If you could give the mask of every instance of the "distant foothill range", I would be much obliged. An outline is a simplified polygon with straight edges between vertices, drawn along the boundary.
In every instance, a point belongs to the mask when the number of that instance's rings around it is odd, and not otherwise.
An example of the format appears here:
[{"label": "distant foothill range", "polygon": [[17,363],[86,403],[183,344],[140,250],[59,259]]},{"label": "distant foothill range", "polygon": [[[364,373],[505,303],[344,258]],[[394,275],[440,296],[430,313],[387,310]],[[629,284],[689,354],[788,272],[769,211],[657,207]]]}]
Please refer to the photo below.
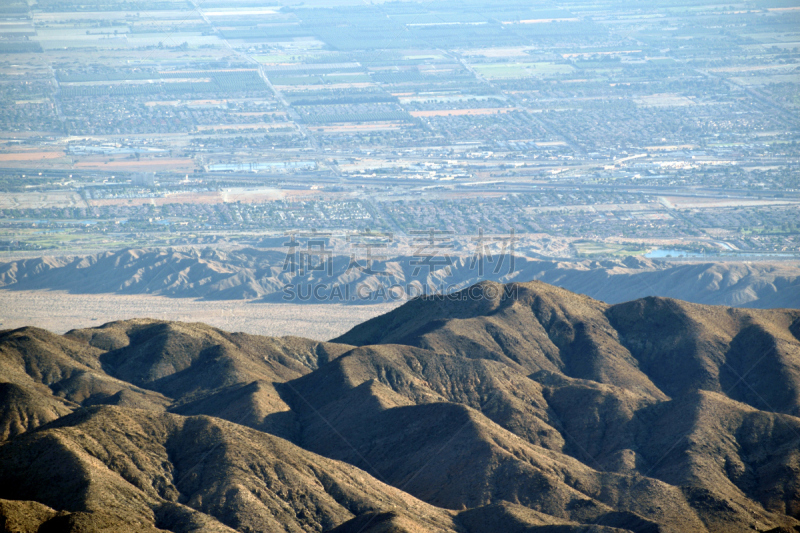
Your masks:
[{"label": "distant foothill range", "polygon": [[280,303],[338,303],[365,304],[404,300],[422,294],[451,293],[485,279],[505,283],[539,280],[610,303],[624,302],[647,296],[663,296],[704,304],[757,308],[800,308],[800,265],[796,262],[669,262],[637,257],[601,260],[564,261],[505,254],[435,256],[410,253],[372,261],[333,251],[316,255],[301,251],[287,255],[285,250],[248,247],[231,249],[189,247],[164,249],[127,249],[77,256],[32,258],[0,263],[0,288],[7,290],[63,290],[75,294],[142,294],[211,300],[252,300]]}]

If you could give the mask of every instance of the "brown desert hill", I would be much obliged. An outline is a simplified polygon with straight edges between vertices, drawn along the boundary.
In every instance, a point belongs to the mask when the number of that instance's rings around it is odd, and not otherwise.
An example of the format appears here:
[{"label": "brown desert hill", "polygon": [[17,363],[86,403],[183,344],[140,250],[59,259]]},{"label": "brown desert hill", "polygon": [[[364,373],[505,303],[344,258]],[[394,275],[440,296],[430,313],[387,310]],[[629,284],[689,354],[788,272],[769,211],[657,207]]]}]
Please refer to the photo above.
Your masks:
[{"label": "brown desert hill", "polygon": [[259,380],[270,382],[291,379],[301,376],[345,352],[349,347],[292,337],[278,339],[238,333],[229,333],[201,324],[167,323],[155,321],[138,320],[112,323],[97,329],[70,331],[64,337],[88,343],[91,347],[105,350],[98,359],[104,371],[120,379],[126,380],[173,397],[189,398],[230,385]]},{"label": "brown desert hill", "polygon": [[[291,417],[285,417],[289,409],[274,389],[274,383],[301,376],[339,356],[352,347],[292,337],[272,338],[225,332],[202,324],[167,323],[150,320],[133,320],[112,323],[90,330],[73,330],[62,337],[34,327],[0,333],[0,369],[5,380],[37,395],[36,401],[29,404],[29,411],[66,400],[65,404],[73,407],[106,404],[158,410],[169,409],[187,414],[206,414],[218,416],[261,429],[270,428],[289,438],[295,431]],[[3,412],[8,424],[19,427],[21,422],[29,429],[48,418],[31,411],[24,416],[12,403]]]},{"label": "brown desert hill", "polygon": [[[757,494],[724,471],[711,482],[699,475],[693,461],[703,462],[706,469],[714,464],[716,448],[706,448],[711,433],[703,433],[702,445],[692,450],[681,445],[694,439],[698,429],[689,417],[684,425],[674,421],[690,413],[685,402],[656,401],[613,386],[555,375],[538,375],[541,387],[521,389],[517,380],[489,381],[497,393],[493,398],[471,369],[499,363],[438,355],[451,370],[452,381],[442,383],[438,366],[425,360],[437,355],[419,349],[390,345],[358,348],[313,373],[282,386],[292,390],[285,398],[300,415],[304,432],[299,444],[320,454],[345,460],[426,501],[452,509],[469,508],[505,500],[519,502],[561,519],[628,527],[631,521],[641,524],[635,530],[659,527],[664,531],[705,530],[699,521],[715,523],[714,531],[745,531],[754,516],[763,524],[780,522],[783,515],[795,515],[766,492]],[[775,439],[775,449],[761,449],[761,460],[731,451],[728,458],[742,469],[755,470],[762,467],[794,468],[800,427],[792,416],[770,422],[772,416],[720,397],[728,413],[749,409],[750,425],[787,425],[771,437],[764,433],[748,437],[752,440]],[[713,439],[737,451],[743,423],[733,422]],[[662,457],[679,448],[686,460],[677,478]],[[506,396],[513,389],[540,407],[525,412]],[[742,503],[750,498],[767,503],[767,509]],[[782,492],[785,501],[797,501],[797,491]],[[683,495],[684,483],[701,494]],[[738,509],[724,507],[730,500],[738,500]],[[466,412],[453,408],[455,401],[465,405]],[[490,420],[466,405],[485,411]],[[717,506],[728,510],[720,518]],[[492,420],[516,434],[512,436]],[[693,515],[698,522],[687,522]]]},{"label": "brown desert hill", "polygon": [[416,346],[447,354],[496,360],[528,373],[542,371],[563,373],[569,376],[613,384],[660,399],[667,398],[638,367],[637,362],[619,340],[606,315],[609,306],[602,302],[539,282],[504,285],[483,281],[473,287],[446,297],[420,297],[387,314],[368,321],[333,341],[357,345],[394,343]]},{"label": "brown desert hill", "polygon": [[170,401],[159,393],[141,388],[108,375],[103,370],[99,358],[103,351],[83,343],[36,328],[22,328],[17,330],[0,332],[0,374],[3,380],[38,396],[40,404],[52,404],[60,401],[66,406],[90,405],[100,403],[135,406],[158,410],[164,409]]},{"label": "brown desert hill", "polygon": [[670,299],[650,297],[613,306],[539,282],[506,285],[484,282],[449,296],[420,297],[384,315],[365,322],[333,341],[360,346],[372,344],[402,344],[429,349],[441,353],[496,360],[531,373],[548,372],[610,384],[661,400],[699,389],[721,392],[760,409],[800,414],[798,390],[800,379],[800,310],[752,310],[699,305]]},{"label": "brown desert hill", "polygon": [[607,516],[606,520],[610,522],[619,523],[627,521],[630,527],[602,525],[582,525],[571,521],[558,522],[548,515],[533,510],[518,504],[507,502],[501,502],[464,511],[458,515],[458,522],[468,529],[486,528],[495,531],[501,531],[509,533],[617,533],[623,531],[635,530],[648,533],[658,531],[658,526],[643,523],[635,518],[616,515]]},{"label": "brown desert hill", "polygon": [[611,324],[619,333],[622,344],[628,348],[644,372],[668,395],[674,396],[699,389],[721,392],[734,399],[764,410],[800,415],[800,310],[748,310],[701,305],[661,298],[648,298],[613,306],[607,312]]},{"label": "brown desert hill", "polygon": [[65,337],[83,340],[93,346],[109,349],[98,358],[107,374],[128,380],[172,398],[171,412],[189,415],[212,415],[291,439],[295,437],[298,430],[292,413],[275,389],[275,384],[299,377],[338,357],[352,347],[293,337],[271,338],[239,333],[229,333],[201,324],[168,323],[141,320],[111,323],[97,329],[70,331]]},{"label": "brown desert hill", "polygon": [[[418,406],[399,406],[356,419],[329,419],[329,429],[310,424],[302,444],[325,455],[350,462],[425,501],[450,509],[472,508],[501,501],[516,502],[558,519],[586,523],[601,521],[613,512],[623,512],[651,525],[656,524],[648,509],[655,502],[659,502],[662,531],[704,530],[703,525],[678,488],[653,479],[637,479],[624,475],[598,472],[567,456],[529,444],[467,407],[448,403],[432,403]],[[635,492],[628,492],[628,486],[636,486]]]},{"label": "brown desert hill", "polygon": [[[559,431],[564,443],[562,451],[596,468],[651,476],[683,488],[691,505],[712,530],[733,530],[732,521],[746,520],[747,499],[759,501],[767,512],[761,519],[768,524],[770,514],[797,516],[798,493],[796,473],[781,481],[779,490],[769,469],[797,472],[796,450],[799,444],[797,389],[800,364],[800,310],[747,310],[705,306],[661,298],[650,298],[612,306],[539,283],[516,285],[517,291],[484,282],[469,293],[447,298],[420,298],[356,328],[334,341],[352,344],[403,343],[458,357],[487,358],[524,372],[540,367],[528,376],[540,385],[545,408],[538,415],[539,422]],[[706,406],[723,418],[718,431],[707,431],[714,417],[702,416]],[[771,442],[775,447],[761,447],[758,454],[741,453],[752,442]],[[727,447],[724,469],[712,469],[718,451]],[[494,420],[525,439],[525,435],[493,416]],[[346,366],[348,354],[333,365]],[[547,443],[528,438],[529,442],[547,447]],[[697,446],[683,446],[687,442],[703,443]],[[400,390],[390,379],[384,383]],[[530,395],[533,404],[543,404]]]},{"label": "brown desert hill", "polygon": [[[505,503],[504,504],[488,506],[459,514],[457,523],[461,524],[465,531],[488,531],[508,533],[625,533],[631,530],[599,525],[582,525],[571,521],[558,519],[531,510],[522,506]],[[370,513],[359,516],[333,529],[330,533],[421,533],[427,530],[399,513],[393,512]]]},{"label": "brown desert hill", "polygon": [[412,517],[429,531],[453,531],[451,515],[379,482],[352,466],[314,455],[282,439],[210,417],[189,417],[124,408],[104,406],[84,409],[0,446],[0,471],[5,482],[0,490],[0,498],[37,501],[54,509],[71,513],[107,513],[138,531],[168,530],[173,531],[306,531],[330,529],[360,513],[397,510]]},{"label": "brown desert hill", "polygon": [[[424,286],[428,293],[441,292],[442,287],[464,288],[485,279],[503,283],[538,280],[611,303],[618,303],[648,296],[670,297],[706,304],[761,308],[800,307],[800,265],[796,262],[728,262],[672,263],[637,257],[603,260],[552,260],[515,255],[513,269],[491,267],[482,272],[476,266],[474,251],[453,252],[448,268],[415,272],[413,257],[402,255],[375,262],[374,270],[386,273],[381,276],[351,268],[350,257],[344,253],[331,255],[331,271],[285,269],[286,255],[277,242],[278,249],[242,248],[222,249],[210,248],[125,249],[81,256],[43,257],[0,263],[0,287],[10,290],[64,290],[78,294],[149,294],[180,298],[199,298],[217,300],[259,300],[284,304],[284,289],[292,285],[296,296],[302,286],[307,294],[313,284],[325,284],[330,301],[352,302],[349,298],[336,297],[332,286],[354,296],[360,286],[368,298],[356,298],[356,303],[385,302],[387,287],[398,285],[418,294]],[[314,299],[297,297],[293,303],[304,303]]]},{"label": "brown desert hill", "polygon": [[698,391],[659,407],[658,413],[643,413],[644,417],[653,416],[648,427],[642,425],[637,436],[639,455],[630,462],[641,461],[652,475],[673,485],[681,486],[689,502],[695,509],[712,510],[705,520],[710,530],[732,530],[735,515],[742,519],[754,510],[749,502],[756,501],[770,513],[797,517],[800,509],[800,479],[793,473],[800,471],[800,420],[791,416],[760,411],[713,392]]},{"label": "brown desert hill", "polygon": [[554,423],[540,384],[500,362],[445,355],[422,349],[398,345],[377,345],[357,348],[317,371],[280,387],[286,397],[301,396],[303,401],[295,408],[299,413],[309,404],[322,411],[335,403],[350,404],[350,400],[342,400],[351,395],[351,390],[369,382],[384,385],[391,389],[391,397],[381,398],[376,388],[372,387],[373,393],[388,406],[448,402],[459,403],[479,411],[496,423],[534,444],[540,444],[550,449],[560,450],[564,443],[562,436],[550,425]]},{"label": "brown desert hill", "polygon": [[36,390],[32,390],[13,383],[0,383],[0,442],[57,419],[73,411],[76,406],[72,403],[51,395],[46,395]]},{"label": "brown desert hill", "polygon": [[58,514],[55,510],[36,502],[31,501],[5,500],[0,499],[0,526],[4,532],[35,533],[39,530],[41,525],[53,518]]},{"label": "brown desert hill", "polygon": [[89,531],[93,530],[246,531],[449,531],[463,533],[510,531],[750,532],[800,528],[800,419],[797,415],[800,360],[800,310],[736,310],[651,297],[613,306],[539,282],[505,285],[483,282],[460,296],[419,298],[328,343],[290,337],[270,338],[226,332],[200,324],[134,320],[56,335],[33,328],[0,332],[0,369],[8,407],[2,412],[9,435],[0,445],[0,516],[35,530]]}]

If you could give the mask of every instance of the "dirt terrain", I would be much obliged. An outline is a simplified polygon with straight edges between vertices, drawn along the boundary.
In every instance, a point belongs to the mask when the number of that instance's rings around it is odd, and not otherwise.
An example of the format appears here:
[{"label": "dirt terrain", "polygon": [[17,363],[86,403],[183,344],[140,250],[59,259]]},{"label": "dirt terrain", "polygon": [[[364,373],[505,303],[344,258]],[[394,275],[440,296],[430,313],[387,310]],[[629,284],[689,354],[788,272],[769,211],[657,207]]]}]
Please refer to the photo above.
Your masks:
[{"label": "dirt terrain", "polygon": [[280,304],[235,300],[210,301],[187,298],[178,299],[152,295],[74,294],[63,291],[0,291],[0,329],[11,329],[27,326],[35,326],[59,333],[78,328],[94,327],[108,321],[148,317],[170,321],[201,322],[229,331],[239,331],[252,334],[275,336],[294,335],[320,340],[326,340],[342,334],[357,324],[393,309],[400,302],[367,305],[317,304]]}]

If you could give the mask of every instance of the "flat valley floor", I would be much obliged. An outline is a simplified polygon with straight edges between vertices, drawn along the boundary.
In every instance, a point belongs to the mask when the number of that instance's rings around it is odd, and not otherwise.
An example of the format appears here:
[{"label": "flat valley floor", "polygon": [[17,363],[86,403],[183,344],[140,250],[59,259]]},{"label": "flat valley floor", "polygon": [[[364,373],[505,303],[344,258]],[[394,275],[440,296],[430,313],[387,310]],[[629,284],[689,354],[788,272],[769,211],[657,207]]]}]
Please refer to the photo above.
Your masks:
[{"label": "flat valley floor", "polygon": [[111,321],[143,317],[163,320],[189,322],[202,322],[221,329],[270,336],[294,335],[321,341],[339,336],[358,324],[394,309],[402,302],[367,305],[317,304],[284,304],[249,302],[242,300],[209,301],[196,299],[141,295],[91,294],[71,294],[64,291],[24,291],[0,290],[0,329],[14,329],[25,326],[40,327],[59,334],[77,328],[95,327]]}]

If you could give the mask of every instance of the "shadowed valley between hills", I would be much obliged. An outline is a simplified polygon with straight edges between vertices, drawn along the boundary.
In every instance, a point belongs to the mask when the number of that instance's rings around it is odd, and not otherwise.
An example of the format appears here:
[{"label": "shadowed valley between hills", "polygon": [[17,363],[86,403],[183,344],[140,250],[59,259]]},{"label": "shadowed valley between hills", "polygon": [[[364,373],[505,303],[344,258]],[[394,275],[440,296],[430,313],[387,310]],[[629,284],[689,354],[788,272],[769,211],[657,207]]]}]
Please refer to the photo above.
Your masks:
[{"label": "shadowed valley between hills", "polygon": [[731,532],[800,531],[800,309],[764,310],[709,306],[653,297],[612,305],[540,282],[501,285],[486,281],[448,297],[433,296],[416,299],[329,342],[229,333],[201,324],[132,320],[57,335],[33,327],[0,332],[0,437],[0,524],[8,531],[182,531],[493,532]]}]

